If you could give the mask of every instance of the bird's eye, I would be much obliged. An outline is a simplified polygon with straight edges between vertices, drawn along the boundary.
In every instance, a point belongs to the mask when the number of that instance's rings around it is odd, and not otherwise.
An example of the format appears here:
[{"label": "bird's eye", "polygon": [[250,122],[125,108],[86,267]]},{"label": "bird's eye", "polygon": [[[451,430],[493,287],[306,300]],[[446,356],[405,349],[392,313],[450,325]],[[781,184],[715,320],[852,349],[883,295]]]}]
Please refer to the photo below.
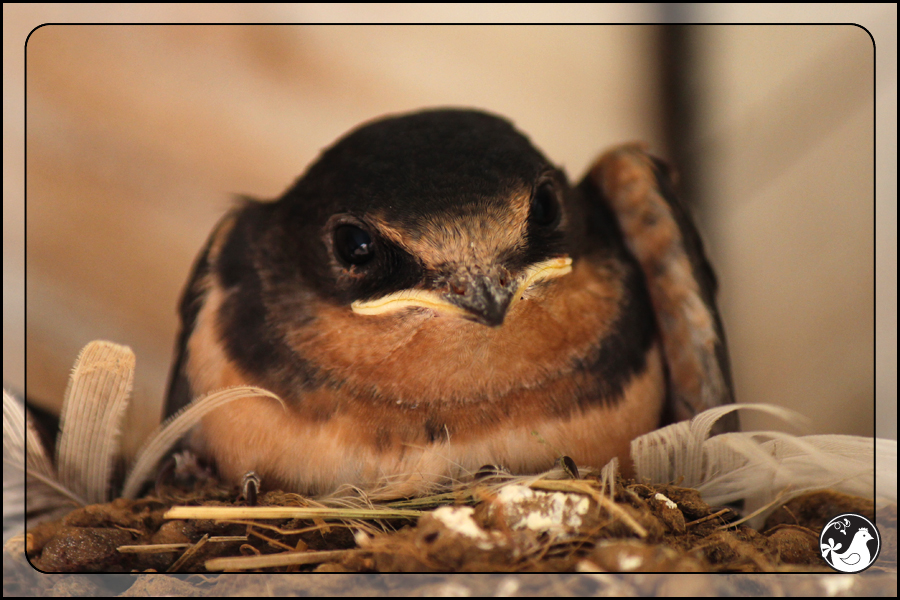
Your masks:
[{"label": "bird's eye", "polygon": [[550,227],[554,225],[558,222],[560,214],[560,207],[552,184],[548,183],[544,183],[537,188],[532,198],[529,219],[535,224],[541,227]]},{"label": "bird's eye", "polygon": [[334,231],[334,249],[338,258],[346,264],[355,265],[362,265],[369,262],[374,256],[374,246],[370,235],[364,230],[354,225],[345,224],[337,227]]}]

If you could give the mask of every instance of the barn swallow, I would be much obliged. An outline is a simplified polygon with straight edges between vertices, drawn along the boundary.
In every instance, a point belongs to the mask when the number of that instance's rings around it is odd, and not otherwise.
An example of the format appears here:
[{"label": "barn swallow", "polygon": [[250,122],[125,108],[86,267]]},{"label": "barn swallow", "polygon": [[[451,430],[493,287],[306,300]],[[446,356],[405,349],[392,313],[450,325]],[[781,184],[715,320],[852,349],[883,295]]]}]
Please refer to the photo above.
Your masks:
[{"label": "barn swallow", "polygon": [[716,283],[695,228],[673,192],[668,168],[635,144],[604,153],[577,187],[505,119],[479,111],[446,109],[390,117],[362,125],[328,148],[277,201],[243,200],[216,225],[195,265],[180,305],[181,326],[165,410],[170,415],[198,396],[230,385],[252,385],[270,390],[284,399],[284,406],[265,398],[249,398],[212,411],[192,432],[189,445],[215,463],[222,478],[237,483],[248,471],[258,474],[264,486],[309,494],[326,494],[345,484],[409,496],[492,463],[522,474],[548,470],[562,454],[579,464],[601,467],[614,457],[627,457],[631,440],[666,423],[685,419],[706,408],[733,401],[724,335],[714,300]]}]

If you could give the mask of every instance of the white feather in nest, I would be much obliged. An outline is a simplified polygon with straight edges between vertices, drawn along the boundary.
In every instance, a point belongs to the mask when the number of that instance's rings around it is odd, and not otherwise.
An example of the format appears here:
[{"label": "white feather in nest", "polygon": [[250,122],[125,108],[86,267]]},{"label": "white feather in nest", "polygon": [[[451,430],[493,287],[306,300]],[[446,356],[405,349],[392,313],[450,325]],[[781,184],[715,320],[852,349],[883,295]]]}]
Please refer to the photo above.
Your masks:
[{"label": "white feather in nest", "polygon": [[[238,386],[217,391],[196,400],[161,425],[145,444],[130,467],[122,491],[113,488],[115,464],[122,459],[120,444],[122,419],[130,403],[136,358],[129,347],[103,341],[93,341],[79,353],[64,398],[55,468],[30,420],[24,403],[4,390],[4,463],[11,468],[4,468],[4,540],[20,530],[28,517],[30,527],[43,520],[54,518],[76,506],[110,501],[117,496],[135,498],[144,484],[156,475],[159,461],[205,414],[224,404],[247,397],[265,396],[281,402],[277,396],[259,388]],[[22,468],[27,466],[27,481]]]},{"label": "white feather in nest", "polygon": [[[25,507],[25,475],[24,468],[28,454],[26,438],[31,435],[26,419],[24,405],[4,389],[3,400],[3,519],[3,541],[18,532],[24,519]],[[44,453],[41,446],[39,452]]]},{"label": "white feather in nest", "polygon": [[113,491],[110,486],[117,463],[120,459],[120,442],[124,417],[130,402],[135,370],[135,356],[129,347],[105,341],[94,341],[85,346],[78,355],[65,392],[60,419],[60,431],[57,447],[57,464],[60,483],[91,504],[109,501]]},{"label": "white feather in nest", "polygon": [[[630,445],[637,479],[659,483],[672,483],[697,489],[706,502],[714,506],[743,499],[746,513],[762,507],[773,508],[800,494],[814,490],[831,489],[862,497],[875,498],[877,478],[880,498],[896,503],[896,441],[844,435],[816,435],[798,436],[774,431],[725,433],[710,438],[709,433],[714,423],[725,414],[737,410],[754,410],[766,412],[793,424],[806,422],[801,415],[780,407],[768,405],[734,404],[704,411],[690,421],[676,423],[637,438]],[[764,513],[755,520],[760,523]]]},{"label": "white feather in nest", "polygon": [[26,514],[26,485],[28,490],[27,499],[27,514],[41,515],[45,518],[51,518],[84,502],[78,496],[59,483],[57,474],[49,455],[44,448],[22,401],[4,389],[3,400],[3,537],[4,541],[22,530]]},{"label": "white feather in nest", "polygon": [[148,439],[139,451],[123,486],[122,496],[128,498],[136,498],[143,485],[153,477],[160,461],[206,414],[228,403],[249,397],[267,397],[278,402],[286,409],[286,405],[277,395],[260,388],[241,386],[235,386],[213,392],[192,402],[167,419]]}]

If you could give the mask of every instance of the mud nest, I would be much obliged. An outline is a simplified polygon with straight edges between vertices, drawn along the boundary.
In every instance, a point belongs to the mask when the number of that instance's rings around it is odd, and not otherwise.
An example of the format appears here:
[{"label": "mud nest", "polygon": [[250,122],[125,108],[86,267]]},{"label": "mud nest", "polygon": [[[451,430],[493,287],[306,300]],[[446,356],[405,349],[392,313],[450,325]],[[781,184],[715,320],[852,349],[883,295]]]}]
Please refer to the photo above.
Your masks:
[{"label": "mud nest", "polygon": [[[123,499],[76,509],[60,520],[39,524],[19,540],[30,562],[42,572],[166,573],[197,573],[247,571],[271,573],[316,572],[792,572],[830,571],[818,550],[818,533],[833,515],[852,511],[875,520],[873,501],[829,491],[812,493],[796,498],[774,511],[759,530],[735,522],[739,516],[732,507],[709,507],[696,490],[670,485],[652,485],[619,479],[611,495],[594,478],[491,486],[478,483],[440,496],[373,505],[360,509],[332,509],[318,516],[298,515],[279,518],[260,518],[255,515],[276,507],[308,509],[322,506],[299,495],[273,491],[260,495],[257,505],[238,517],[213,514],[213,518],[166,518],[172,506],[201,507],[205,510],[245,506],[236,491],[213,487],[191,492],[168,489],[136,501]],[[879,561],[896,567],[896,556],[883,555]],[[896,548],[896,543],[885,540],[884,549]]]}]

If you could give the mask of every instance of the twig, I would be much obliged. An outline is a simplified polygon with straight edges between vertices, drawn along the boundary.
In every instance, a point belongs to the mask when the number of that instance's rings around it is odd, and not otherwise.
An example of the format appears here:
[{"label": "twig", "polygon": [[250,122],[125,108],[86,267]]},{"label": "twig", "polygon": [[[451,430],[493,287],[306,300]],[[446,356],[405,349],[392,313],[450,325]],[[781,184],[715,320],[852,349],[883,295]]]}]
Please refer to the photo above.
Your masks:
[{"label": "twig", "polygon": [[188,543],[171,543],[169,544],[157,544],[135,545],[125,545],[117,547],[117,551],[121,553],[148,554],[168,552],[183,550],[188,548],[192,545]]},{"label": "twig", "polygon": [[686,523],[684,527],[689,527],[697,525],[706,522],[731,511],[728,507],[715,513],[713,513],[699,519]]},{"label": "twig", "polygon": [[167,568],[166,572],[178,572],[194,554],[196,554],[199,549],[206,544],[209,538],[209,534],[207,532],[199,541],[186,551],[171,565]]},{"label": "twig", "polygon": [[347,509],[325,508],[285,507],[266,506],[262,507],[228,507],[206,506],[176,506],[171,508],[162,517],[166,519],[209,519],[222,520],[245,519],[379,519],[404,518],[417,518],[422,515],[424,511],[397,509]]},{"label": "twig", "polygon": [[204,564],[208,571],[225,571],[258,569],[275,567],[304,565],[329,562],[360,551],[356,549],[307,552],[292,552],[246,557],[231,557],[211,559]]},{"label": "twig", "polygon": [[757,515],[762,513],[780,502],[785,501],[784,497],[788,495],[788,490],[786,489],[778,493],[775,499],[749,514],[738,520],[716,528],[720,530],[731,528],[744,523]]}]

